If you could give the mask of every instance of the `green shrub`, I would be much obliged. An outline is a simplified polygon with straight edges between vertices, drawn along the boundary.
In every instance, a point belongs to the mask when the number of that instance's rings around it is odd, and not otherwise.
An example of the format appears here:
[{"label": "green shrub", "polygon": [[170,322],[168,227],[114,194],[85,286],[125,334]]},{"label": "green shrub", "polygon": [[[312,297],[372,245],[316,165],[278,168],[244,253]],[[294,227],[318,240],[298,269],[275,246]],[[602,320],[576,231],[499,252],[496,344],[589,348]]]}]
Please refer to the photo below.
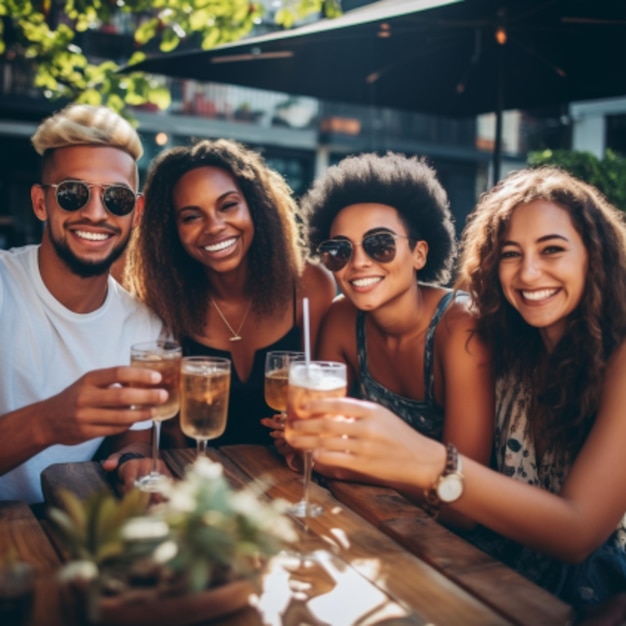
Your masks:
[{"label": "green shrub", "polygon": [[620,210],[626,211],[626,158],[616,154],[612,150],[607,150],[605,157],[600,159],[588,152],[569,150],[546,150],[528,153],[528,166],[553,165],[560,166],[575,176],[595,186]]}]

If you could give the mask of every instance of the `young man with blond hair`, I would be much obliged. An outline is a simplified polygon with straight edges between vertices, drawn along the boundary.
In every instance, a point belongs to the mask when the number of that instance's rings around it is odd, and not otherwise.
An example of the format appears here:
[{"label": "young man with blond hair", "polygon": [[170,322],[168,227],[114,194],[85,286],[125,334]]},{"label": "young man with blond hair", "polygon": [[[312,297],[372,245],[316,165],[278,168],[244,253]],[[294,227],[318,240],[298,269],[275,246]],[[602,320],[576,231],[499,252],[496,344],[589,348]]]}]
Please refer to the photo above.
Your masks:
[{"label": "young man with blond hair", "polygon": [[117,472],[124,486],[132,486],[136,476],[147,473],[149,460],[138,457],[150,455],[150,421],[154,407],[167,399],[167,391],[159,389],[160,373],[127,366],[131,344],[159,338],[163,324],[143,305],[131,297],[110,275],[110,266],[124,252],[143,202],[138,190],[137,161],[143,153],[139,137],[128,121],[106,108],[72,104],[42,122],[31,141],[42,158],[40,182],[31,187],[32,210],[44,224],[42,243],[0,252],[0,430],[0,500],[15,499],[33,502],[41,501],[40,472],[52,463],[90,460],[107,437],[111,454],[104,462],[105,469]]}]

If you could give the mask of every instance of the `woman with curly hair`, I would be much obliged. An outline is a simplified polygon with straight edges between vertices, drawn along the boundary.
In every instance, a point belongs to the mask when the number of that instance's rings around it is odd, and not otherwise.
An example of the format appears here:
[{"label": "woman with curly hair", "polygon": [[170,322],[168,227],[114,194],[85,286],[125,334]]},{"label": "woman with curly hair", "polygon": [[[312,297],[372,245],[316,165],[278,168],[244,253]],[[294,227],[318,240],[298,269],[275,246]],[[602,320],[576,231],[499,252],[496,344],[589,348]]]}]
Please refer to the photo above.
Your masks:
[{"label": "woman with curly hair", "polygon": [[[272,443],[269,431],[259,421],[275,412],[265,404],[263,395],[265,354],[271,350],[302,350],[302,297],[309,297],[312,340],[316,338],[320,320],[335,294],[332,277],[320,267],[305,261],[296,219],[297,208],[290,189],[282,177],[267,166],[259,154],[231,140],[202,140],[192,147],[177,147],[163,152],[152,163],[145,186],[145,207],[137,233],[130,250],[127,275],[131,287],[164,321],[175,337],[181,339],[184,355],[212,355],[230,358],[233,363],[227,428],[223,436],[211,442],[215,445],[242,443]],[[183,439],[179,429],[173,429],[168,421],[163,429],[179,446]]]},{"label": "woman with curly hair", "polygon": [[434,172],[423,160],[389,152],[386,156],[367,154],[346,158],[326,173],[302,199],[302,209],[307,221],[310,252],[319,255],[322,263],[333,272],[343,296],[334,302],[323,320],[318,347],[319,358],[346,362],[354,395],[382,404],[423,434],[440,441],[456,441],[463,453],[482,463],[489,463],[493,425],[493,387],[487,351],[475,331],[475,321],[468,307],[468,297],[443,287],[449,280],[456,250],[453,225],[447,197]]},{"label": "woman with curly hair", "polygon": [[626,433],[626,227],[621,213],[607,202],[596,189],[553,167],[514,172],[481,197],[464,233],[459,284],[471,293],[478,309],[477,331],[492,348],[497,372],[495,451],[496,472],[458,454],[454,444],[446,446],[416,434],[388,411],[370,403],[343,400],[309,405],[310,412],[354,416],[352,423],[324,418],[298,423],[302,438],[291,441],[294,446],[315,446],[319,462],[394,480],[425,490],[433,504],[443,504],[493,531],[478,534],[477,543],[511,566],[577,607],[602,601],[615,592],[626,589],[626,457],[623,452]]}]

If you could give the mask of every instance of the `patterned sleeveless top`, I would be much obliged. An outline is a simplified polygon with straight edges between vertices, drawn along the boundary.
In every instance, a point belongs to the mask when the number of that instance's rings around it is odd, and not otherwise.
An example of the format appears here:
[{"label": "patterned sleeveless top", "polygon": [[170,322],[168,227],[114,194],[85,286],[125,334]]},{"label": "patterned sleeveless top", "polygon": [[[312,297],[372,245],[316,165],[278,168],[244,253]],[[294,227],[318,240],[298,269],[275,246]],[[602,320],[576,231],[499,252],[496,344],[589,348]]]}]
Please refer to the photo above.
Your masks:
[{"label": "patterned sleeveless top", "polygon": [[[626,589],[626,513],[609,538],[580,564],[568,564],[508,539],[480,526],[467,539],[482,549],[528,578],[577,608],[605,601],[612,595]],[[553,450],[546,450],[541,459],[537,458],[528,418],[531,401],[529,390],[511,375],[500,378],[496,383],[496,418],[494,438],[495,463],[498,472],[558,495],[570,469],[570,465],[556,456]]]},{"label": "patterned sleeveless top", "polygon": [[[357,315],[356,325],[358,362],[360,375],[358,383],[359,387],[358,392],[359,397],[378,403],[392,411],[419,432],[434,439],[441,440],[443,432],[444,410],[435,403],[433,390],[434,386],[434,337],[437,326],[447,308],[455,298],[455,292],[451,291],[443,296],[439,302],[427,330],[424,355],[424,381],[425,397],[423,401],[404,397],[389,390],[373,378],[369,372],[367,355],[365,325],[365,312],[359,311]],[[466,293],[457,292],[457,299],[468,297]]]}]

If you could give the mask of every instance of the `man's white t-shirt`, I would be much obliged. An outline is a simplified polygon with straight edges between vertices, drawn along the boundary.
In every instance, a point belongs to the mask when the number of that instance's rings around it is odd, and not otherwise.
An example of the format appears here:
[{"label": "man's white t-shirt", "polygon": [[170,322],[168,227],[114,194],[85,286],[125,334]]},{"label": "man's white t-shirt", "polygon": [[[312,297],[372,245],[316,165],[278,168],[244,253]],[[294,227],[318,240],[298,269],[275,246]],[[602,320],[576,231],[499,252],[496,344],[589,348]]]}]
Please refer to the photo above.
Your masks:
[{"label": "man's white t-shirt", "polygon": [[[90,370],[130,364],[130,346],[137,342],[155,340],[161,333],[162,323],[146,306],[136,300],[110,276],[106,300],[98,310],[87,314],[77,314],[67,309],[56,300],[44,285],[38,266],[38,244],[0,252],[0,436],[6,436],[2,431],[2,415],[35,402],[55,396]],[[102,437],[75,445],[54,445],[42,451],[23,464],[0,476],[0,500],[16,499],[31,503],[43,500],[40,481],[41,471],[53,463],[90,460],[102,442]],[[151,422],[136,423],[134,428],[148,428]]]}]

